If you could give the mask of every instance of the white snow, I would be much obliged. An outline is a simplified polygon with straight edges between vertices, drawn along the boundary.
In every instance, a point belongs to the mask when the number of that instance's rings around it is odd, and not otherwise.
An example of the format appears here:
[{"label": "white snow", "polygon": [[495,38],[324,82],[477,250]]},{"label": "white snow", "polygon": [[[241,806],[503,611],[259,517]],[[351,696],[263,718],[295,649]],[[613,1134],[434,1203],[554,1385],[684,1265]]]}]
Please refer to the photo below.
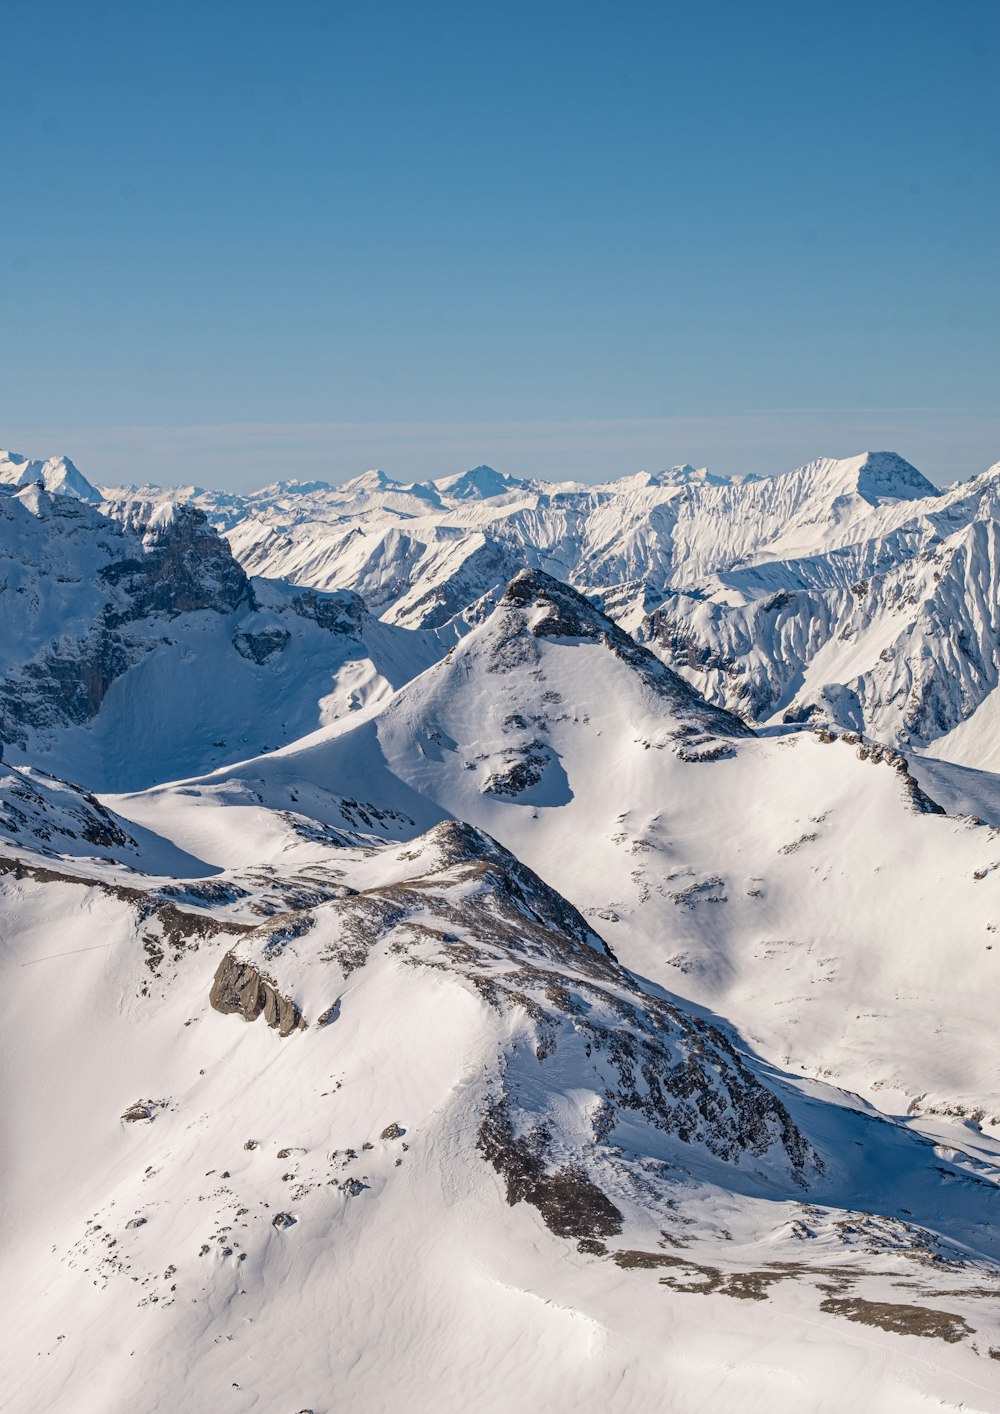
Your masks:
[{"label": "white snow", "polygon": [[996,472],[938,493],[901,459],[880,452],[753,481],[682,467],[594,487],[523,482],[486,468],[407,487],[371,471],[344,488],[282,480],[249,497],[135,486],[95,504],[63,464],[0,461],[0,1049],[5,1129],[0,1153],[5,1361],[0,1410],[92,1414],[417,1410],[809,1411],[1000,1410],[1000,1067],[995,1040],[1000,937]]}]

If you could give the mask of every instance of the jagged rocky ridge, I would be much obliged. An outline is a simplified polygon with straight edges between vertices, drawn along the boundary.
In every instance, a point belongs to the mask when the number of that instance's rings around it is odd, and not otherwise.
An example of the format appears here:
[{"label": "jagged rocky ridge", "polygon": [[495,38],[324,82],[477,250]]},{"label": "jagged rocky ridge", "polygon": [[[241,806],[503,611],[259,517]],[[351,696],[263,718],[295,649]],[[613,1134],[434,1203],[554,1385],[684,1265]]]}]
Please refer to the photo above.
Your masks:
[{"label": "jagged rocky ridge", "polygon": [[[164,644],[113,680],[92,717],[51,728],[68,761],[112,722],[125,681],[154,741],[157,694],[175,715],[185,695],[165,688],[187,660],[211,664],[218,694],[258,681],[284,714],[303,683],[288,672],[306,633],[326,666],[348,641],[360,649],[317,734],[258,755],[223,741],[220,769],[130,796],[102,800],[18,760],[0,783],[3,1036],[11,1072],[10,1151],[29,1157],[3,1180],[13,1223],[4,1261],[20,1300],[11,1320],[13,1398],[50,1409],[107,1380],[120,1407],[216,1408],[222,1399],[318,1409],[331,1390],[362,1409],[439,1399],[467,1350],[481,1351],[470,1317],[488,1308],[491,1348],[537,1350],[551,1333],[537,1387],[555,1409],[583,1371],[584,1404],[627,1398],[640,1409],[662,1398],[676,1360],[654,1365],[664,1329],[676,1329],[688,1354],[705,1300],[714,1346],[739,1356],[775,1323],[742,1311],[775,1295],[843,1371],[845,1321],[860,1322],[880,1390],[908,1390],[907,1340],[929,1341],[939,1388],[986,1380],[997,1330],[993,1063],[975,1048],[990,993],[997,868],[991,831],[941,815],[896,748],[827,729],[763,738],[700,694],[583,594],[534,566],[489,589],[439,638],[374,624],[358,597],[244,581],[222,542],[190,520],[132,506],[85,523],[56,508],[37,544],[96,547],[118,567],[100,589],[124,632],[177,640],[160,679],[141,677]],[[360,498],[476,503],[530,491],[478,470],[464,484],[398,493],[380,476],[354,489]],[[861,467],[836,523],[897,508],[908,476],[888,464]],[[50,594],[75,634],[91,610],[81,587],[29,563],[36,632]],[[401,690],[372,696],[374,637],[407,667]],[[407,1345],[365,1367],[374,1311]],[[700,494],[713,483],[686,471],[636,489]],[[882,1113],[830,1084],[853,1064]],[[44,518],[57,498],[33,485],[12,494]],[[188,1359],[164,1382],[159,1364],[180,1347]],[[640,978],[641,970],[682,989],[697,1005]],[[217,606],[197,602],[205,580],[220,587]],[[733,1003],[750,1041],[720,1019]],[[317,1341],[316,1309],[335,1338]],[[415,1376],[414,1350],[434,1353]]]},{"label": "jagged rocky ridge", "polygon": [[[0,746],[11,761],[35,761],[99,788],[143,784],[209,766],[304,733],[412,675],[441,650],[429,636],[397,632],[373,621],[358,596],[346,591],[331,594],[250,580],[198,507],[133,504],[117,520],[71,496],[50,493],[34,482],[16,490],[0,489]],[[158,755],[147,749],[155,737]]]},{"label": "jagged rocky ridge", "polygon": [[[778,1099],[761,1085],[726,1035],[646,990],[609,955],[606,946],[576,910],[491,839],[465,825],[445,823],[407,851],[421,871],[389,886],[367,889],[322,904],[295,928],[279,918],[240,938],[219,965],[210,1000],[216,1010],[263,1018],[283,1036],[330,1015],[333,994],[378,951],[414,966],[446,971],[468,984],[502,1017],[518,1021],[519,1042],[494,1075],[478,1143],[505,1180],[511,1202],[527,1197],[539,1210],[559,1236],[600,1236],[621,1230],[623,1217],[600,1187],[600,1175],[617,1167],[608,1144],[621,1115],[632,1114],[654,1129],[736,1166],[763,1159],[803,1183],[823,1166]],[[546,1080],[547,1062],[557,1051],[593,1092],[582,1124],[559,1123],[559,1080]],[[328,971],[327,993],[321,977],[308,976],[308,993],[327,998],[318,1015],[302,1005],[304,973]],[[553,1090],[552,1105],[536,1115],[538,1088]],[[534,1177],[526,1185],[525,1163]]]},{"label": "jagged rocky ridge", "polygon": [[29,768],[5,769],[0,765],[0,836],[4,842],[44,854],[69,854],[99,850],[124,850],[136,855],[138,846],[125,821],[113,814],[91,794],[75,786]]},{"label": "jagged rocky ridge", "polygon": [[[401,487],[379,472],[338,488],[282,482],[244,499],[194,489],[155,493],[169,499],[189,497],[203,506],[249,569],[323,587],[355,588],[381,617],[400,624],[439,626],[509,580],[525,564],[538,567],[590,595],[710,699],[752,722],[803,721],[857,731],[900,745],[929,746],[956,732],[992,697],[997,684],[995,539],[997,469],[941,492],[898,455],[880,451],[838,461],[823,459],[775,477],[730,479],[682,468],[590,487],[513,480],[481,468],[466,477]],[[950,740],[945,753],[972,766],[988,747],[988,723]]]}]

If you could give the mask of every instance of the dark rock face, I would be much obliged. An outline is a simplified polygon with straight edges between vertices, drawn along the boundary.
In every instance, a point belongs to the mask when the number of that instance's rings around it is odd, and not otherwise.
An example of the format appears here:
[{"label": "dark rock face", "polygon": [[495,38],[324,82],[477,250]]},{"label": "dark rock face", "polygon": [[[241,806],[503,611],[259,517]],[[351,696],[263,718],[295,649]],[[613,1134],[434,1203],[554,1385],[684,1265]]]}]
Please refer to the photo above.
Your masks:
[{"label": "dark rock face", "polygon": [[501,603],[520,609],[541,608],[543,613],[532,626],[531,631],[536,637],[562,636],[587,638],[595,641],[601,637],[605,617],[593,603],[578,591],[537,569],[523,569],[511,580],[504,593]]},{"label": "dark rock face", "polygon": [[[899,774],[904,797],[914,812],[929,814],[946,814],[944,808],[924,791],[910,771],[909,764],[903,753],[883,743],[865,742],[857,733],[845,733],[840,739],[849,744],[856,745],[859,759],[869,761],[874,764],[887,764]],[[818,734],[823,740],[830,741],[838,740],[835,733],[822,731]]]},{"label": "dark rock face", "polygon": [[[622,1231],[622,1214],[608,1192],[628,1192],[634,1176],[614,1139],[617,1124],[637,1120],[710,1158],[735,1166],[763,1159],[780,1164],[793,1183],[805,1187],[809,1178],[822,1172],[824,1165],[779,1098],[759,1081],[731,1042],[719,1029],[686,1014],[674,1004],[641,992],[630,974],[597,956],[585,972],[579,967],[575,975],[534,958],[500,977],[469,977],[501,1013],[520,1006],[530,1015],[534,1037],[534,1063],[509,1056],[479,1130],[476,1147],[504,1180],[508,1203],[531,1203],[556,1235],[595,1240]],[[600,1102],[591,1114],[588,1134],[568,1135],[555,1112],[539,1112],[539,1096],[546,1089],[546,1065],[557,1050],[569,1052],[561,1062],[585,1076]],[[642,1181],[656,1188],[656,1178],[647,1174]]]},{"label": "dark rock face", "polygon": [[28,732],[64,725],[86,723],[96,714],[113,682],[142,659],[154,645],[153,641],[131,638],[115,630],[97,626],[86,638],[78,641],[60,640],[0,683],[0,741],[26,746]]},{"label": "dark rock face", "polygon": [[137,844],[122,826],[122,822],[91,795],[76,787],[36,772],[32,773],[12,771],[7,775],[0,774],[0,835],[7,835],[12,842],[49,852],[48,846],[58,846],[67,840],[80,839],[95,847],[129,849]]},{"label": "dark rock face", "polygon": [[530,921],[568,942],[575,952],[581,946],[595,950],[609,958],[614,957],[607,945],[574,906],[514,855],[485,832],[462,821],[445,821],[428,832],[426,838],[434,843],[442,863],[447,867],[466,865],[465,875],[478,881],[482,890],[492,891],[508,911],[514,910],[523,927]]},{"label": "dark rock face", "polygon": [[330,632],[354,638],[360,637],[366,611],[364,602],[360,596],[349,591],[341,591],[331,594],[320,594],[312,590],[305,590],[295,596],[292,602],[296,614],[303,618],[309,619]]},{"label": "dark rock face", "polygon": [[284,651],[290,640],[291,636],[288,630],[276,625],[255,631],[240,631],[235,634],[232,641],[235,648],[243,657],[262,665]]},{"label": "dark rock face", "polygon": [[673,663],[691,670],[730,672],[733,663],[721,654],[714,646],[698,639],[686,622],[672,617],[667,607],[662,606],[645,618],[642,628],[642,635],[646,640],[658,643],[665,651]]},{"label": "dark rock face", "polygon": [[512,1206],[524,1200],[537,1209],[549,1229],[558,1236],[591,1239],[614,1235],[622,1231],[623,1215],[580,1167],[567,1166],[550,1173],[546,1171],[544,1143],[514,1136],[509,1114],[502,1104],[491,1106],[480,1128],[477,1144],[483,1156],[505,1180],[507,1201]]},{"label": "dark rock face", "polygon": [[483,792],[499,797],[516,798],[540,782],[550,759],[548,751],[544,744],[536,740],[527,744],[516,760],[500,771],[492,773],[483,786]]},{"label": "dark rock face", "polygon": [[157,1109],[162,1107],[162,1102],[154,1101],[138,1101],[126,1109],[120,1119],[125,1123],[151,1122],[155,1119]]},{"label": "dark rock face", "polygon": [[237,1013],[250,1023],[263,1013],[267,1025],[278,1030],[280,1037],[288,1036],[293,1030],[305,1028],[305,1022],[299,1009],[294,1002],[278,993],[273,984],[254,966],[237,958],[230,952],[223,957],[216,972],[210,995],[210,1003],[214,1009],[224,1014]]},{"label": "dark rock face", "polygon": [[105,620],[111,627],[153,614],[174,615],[208,608],[224,614],[252,601],[251,587],[244,571],[232,555],[228,543],[215,533],[203,512],[191,506],[177,506],[170,519],[143,526],[143,556],[122,560],[106,567],[102,573],[104,583],[123,590],[129,602],[119,608],[109,606]]},{"label": "dark rock face", "polygon": [[[193,610],[211,610],[224,615],[254,603],[247,576],[199,509],[181,506],[171,515],[144,525],[139,517],[123,526],[66,497],[54,497],[42,516],[11,518],[9,535],[22,537],[46,527],[45,553],[57,560],[64,543],[71,561],[77,543],[84,538],[92,552],[109,557],[100,569],[89,571],[91,589],[96,585],[100,596],[92,605],[91,628],[78,636],[67,634],[37,650],[31,658],[9,671],[0,688],[0,740],[27,749],[29,734],[88,723],[98,713],[111,685],[157,646],[158,637],[143,620],[172,617]],[[43,575],[33,600],[42,599]],[[56,575],[53,596],[61,582]]]}]

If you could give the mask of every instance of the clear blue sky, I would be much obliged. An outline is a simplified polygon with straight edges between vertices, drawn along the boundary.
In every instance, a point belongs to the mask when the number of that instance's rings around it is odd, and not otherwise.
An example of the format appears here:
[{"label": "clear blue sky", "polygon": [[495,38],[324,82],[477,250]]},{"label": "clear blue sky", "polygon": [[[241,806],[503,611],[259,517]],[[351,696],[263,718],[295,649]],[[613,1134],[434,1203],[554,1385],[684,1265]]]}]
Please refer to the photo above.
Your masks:
[{"label": "clear blue sky", "polygon": [[[798,418],[806,454],[854,450],[851,421],[911,408],[960,433],[964,417],[996,430],[1000,340],[1000,5],[991,0],[839,0],[835,3],[548,0],[116,0],[3,0],[0,102],[0,435],[112,437],[112,429],[216,425],[245,426],[575,424],[752,416],[762,430],[740,469],[756,468],[787,417]],[[808,445],[810,419],[842,427],[846,446]],[[378,430],[351,450],[354,471],[380,458]],[[701,458],[700,445],[664,445],[661,461]],[[391,471],[408,472],[406,439],[395,438]],[[607,450],[607,471],[632,471],[635,458]],[[188,472],[207,464],[188,431]],[[26,451],[76,450],[33,443]]]}]

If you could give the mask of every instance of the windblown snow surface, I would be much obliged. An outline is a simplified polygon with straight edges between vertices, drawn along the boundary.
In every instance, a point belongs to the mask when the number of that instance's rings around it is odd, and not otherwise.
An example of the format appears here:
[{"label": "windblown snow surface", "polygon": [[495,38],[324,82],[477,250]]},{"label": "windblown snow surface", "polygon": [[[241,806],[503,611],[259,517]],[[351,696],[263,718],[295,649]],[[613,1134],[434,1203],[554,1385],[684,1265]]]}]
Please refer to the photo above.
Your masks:
[{"label": "windblown snow surface", "polygon": [[5,1355],[0,1410],[80,1413],[601,1410],[629,1413],[1000,1410],[1000,1062],[995,1042],[1000,951],[1000,777],[994,774],[998,628],[996,472],[940,492],[897,456],[878,452],[760,480],[728,480],[688,467],[594,487],[523,482],[486,468],[411,487],[372,472],[341,488],[282,481],[250,497],[147,487],[96,491],[68,460],[0,455],[0,1047],[4,1090],[0,1177]]}]

